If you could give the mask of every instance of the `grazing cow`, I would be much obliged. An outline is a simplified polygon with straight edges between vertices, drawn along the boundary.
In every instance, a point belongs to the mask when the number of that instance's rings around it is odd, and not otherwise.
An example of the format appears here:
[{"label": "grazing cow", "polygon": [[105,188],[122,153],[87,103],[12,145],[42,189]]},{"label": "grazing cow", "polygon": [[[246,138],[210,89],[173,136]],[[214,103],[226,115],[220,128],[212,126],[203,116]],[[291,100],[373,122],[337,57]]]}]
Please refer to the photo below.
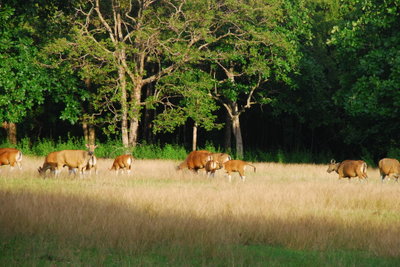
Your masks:
[{"label": "grazing cow", "polygon": [[[45,175],[47,170],[51,170],[49,171],[53,174],[55,174],[57,165],[57,154],[61,151],[55,151],[57,152],[52,152],[47,155],[43,164],[43,166],[38,168],[38,171],[40,175]],[[92,169],[95,169],[95,173],[97,174],[97,165],[96,167],[97,162],[97,158],[93,155],[92,155],[89,160],[86,167],[86,172],[87,170],[91,174]],[[69,174],[73,173],[76,174],[77,168],[68,167],[69,171]],[[65,167],[66,165],[62,166]]]},{"label": "grazing cow", "polygon": [[88,149],[87,151],[81,150],[63,150],[58,152],[56,156],[56,160],[57,164],[56,169],[56,174],[57,176],[63,166],[66,166],[70,168],[77,168],[80,175],[84,174],[84,170],[85,170],[89,161],[94,153],[94,149],[98,146],[96,145],[89,145],[85,144]]},{"label": "grazing cow", "polygon": [[110,170],[115,170],[116,174],[120,173],[119,172],[119,169],[126,170],[128,174],[132,171],[131,170],[132,164],[134,159],[132,155],[128,154],[124,154],[126,155],[121,155],[116,157]]},{"label": "grazing cow", "polygon": [[387,175],[389,178],[392,177],[396,179],[396,182],[398,182],[398,179],[400,175],[400,163],[397,159],[389,158],[384,158],[379,161],[379,169],[381,177],[381,179],[382,183]]},{"label": "grazing cow", "polygon": [[245,181],[245,173],[244,173],[246,165],[249,166],[253,167],[255,173],[256,171],[256,167],[253,165],[244,161],[240,160],[230,160],[226,162],[223,165],[226,172],[228,174],[229,182],[231,182],[231,172],[239,172],[239,174],[243,182]]},{"label": "grazing cow", "polygon": [[365,161],[359,160],[346,160],[341,162],[335,163],[337,162],[333,159],[332,159],[329,165],[327,172],[330,173],[334,171],[339,174],[339,180],[343,178],[349,178],[349,180],[353,177],[358,177],[361,182],[362,179],[366,179],[368,178],[367,173],[367,165]]},{"label": "grazing cow", "polygon": [[12,148],[1,148],[0,151],[0,166],[5,165],[10,165],[12,171],[14,168],[16,164],[20,170],[21,168],[22,170],[21,160],[22,162],[22,153],[20,150]]},{"label": "grazing cow", "polygon": [[193,171],[198,172],[199,169],[203,169],[208,161],[212,159],[211,154],[212,156],[212,153],[208,151],[204,150],[200,150],[198,151],[194,151],[190,152],[186,159],[177,167],[177,170],[185,169],[186,168]]},{"label": "grazing cow", "polygon": [[[57,152],[52,152],[48,154],[45,158],[43,165],[43,166],[38,168],[38,171],[40,175],[45,175],[47,170],[51,170],[49,171],[53,174],[55,174],[57,165],[57,155],[59,151],[55,151]],[[74,168],[68,167],[70,175],[73,171],[75,174],[75,172]],[[63,168],[65,166],[64,164]]]}]

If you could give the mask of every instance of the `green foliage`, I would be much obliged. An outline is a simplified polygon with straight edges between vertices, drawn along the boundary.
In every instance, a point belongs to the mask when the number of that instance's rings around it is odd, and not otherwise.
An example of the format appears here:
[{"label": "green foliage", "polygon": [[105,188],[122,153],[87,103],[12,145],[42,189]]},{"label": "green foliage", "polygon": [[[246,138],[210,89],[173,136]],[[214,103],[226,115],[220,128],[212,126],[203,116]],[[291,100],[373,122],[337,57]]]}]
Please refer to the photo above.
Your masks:
[{"label": "green foliage", "polygon": [[[400,45],[400,14],[399,1],[395,0],[385,1],[353,1],[342,2],[341,8],[344,20],[333,28],[330,42],[335,48],[340,72],[339,76],[341,87],[334,96],[336,104],[344,109],[351,119],[354,128],[344,127],[344,131],[351,133],[345,140],[349,143],[361,143],[365,145],[372,142],[376,144],[374,148],[383,153],[389,149],[388,144],[400,145],[397,132],[400,126],[398,119],[400,115],[400,71],[399,67],[400,59],[399,49]],[[352,132],[353,128],[359,129],[357,132]]]},{"label": "green foliage", "polygon": [[19,17],[14,14],[16,10],[6,5],[0,11],[0,46],[0,121],[20,122],[35,105],[43,103],[44,100],[43,95],[44,91],[48,89],[49,85],[48,76],[44,70],[35,64],[35,56],[37,52],[32,36],[32,30],[26,25],[23,17]]},{"label": "green foliage", "polygon": [[184,124],[189,117],[201,127],[209,131],[216,128],[221,129],[222,125],[215,122],[217,116],[212,113],[219,109],[212,97],[210,92],[213,88],[214,82],[210,75],[199,69],[190,69],[182,68],[171,75],[167,76],[160,80],[158,88],[162,93],[165,100],[163,101],[164,107],[163,113],[158,114],[154,122],[154,132],[171,132],[177,127]]}]

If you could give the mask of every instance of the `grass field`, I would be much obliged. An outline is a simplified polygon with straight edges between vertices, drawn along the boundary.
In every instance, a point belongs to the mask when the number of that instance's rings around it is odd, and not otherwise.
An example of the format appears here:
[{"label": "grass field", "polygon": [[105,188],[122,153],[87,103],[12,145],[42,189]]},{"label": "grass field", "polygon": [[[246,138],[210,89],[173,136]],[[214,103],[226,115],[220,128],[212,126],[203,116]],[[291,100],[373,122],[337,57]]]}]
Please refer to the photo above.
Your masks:
[{"label": "grass field", "polygon": [[99,159],[99,174],[82,178],[67,175],[67,169],[57,178],[40,178],[36,169],[42,164],[43,158],[25,157],[22,171],[16,170],[10,172],[8,166],[0,167],[0,266],[7,266],[160,266],[164,265],[183,266],[400,266],[400,185],[392,181],[381,184],[377,170],[369,169],[369,182],[360,182],[356,179],[339,181],[336,174],[327,174],[327,165],[260,163],[255,163],[258,172],[253,173],[251,167],[247,170],[245,183],[241,182],[237,174],[233,174],[233,182],[229,183],[222,171],[217,172],[215,178],[209,180],[203,173],[196,175],[187,171],[176,172],[177,161],[159,160],[136,160],[131,175],[115,175],[108,170],[113,162],[109,159]]}]

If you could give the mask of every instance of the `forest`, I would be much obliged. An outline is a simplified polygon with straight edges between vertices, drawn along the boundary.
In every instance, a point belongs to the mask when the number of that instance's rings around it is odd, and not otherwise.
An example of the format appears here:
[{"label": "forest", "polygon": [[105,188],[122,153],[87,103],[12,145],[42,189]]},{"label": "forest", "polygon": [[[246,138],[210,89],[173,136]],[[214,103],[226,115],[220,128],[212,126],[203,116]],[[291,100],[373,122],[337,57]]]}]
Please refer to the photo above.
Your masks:
[{"label": "forest", "polygon": [[190,151],[210,145],[242,158],[252,152],[263,151],[292,153],[303,152],[322,157],[320,161],[331,159],[361,158],[374,162],[385,156],[400,157],[400,1],[396,0],[160,0],[23,0],[2,0],[0,4],[0,121],[2,126],[0,142],[14,145],[24,139],[34,143],[43,140],[66,140],[71,137],[80,137],[90,143],[103,143],[117,139],[122,147],[133,149],[142,144],[176,144]]}]

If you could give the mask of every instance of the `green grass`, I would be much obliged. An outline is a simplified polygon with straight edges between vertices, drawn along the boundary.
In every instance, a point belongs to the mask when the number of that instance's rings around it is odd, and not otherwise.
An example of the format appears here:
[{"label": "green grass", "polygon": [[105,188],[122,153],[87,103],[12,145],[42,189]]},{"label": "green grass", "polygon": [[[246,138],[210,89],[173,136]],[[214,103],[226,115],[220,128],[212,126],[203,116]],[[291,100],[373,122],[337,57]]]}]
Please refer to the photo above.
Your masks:
[{"label": "green grass", "polygon": [[33,236],[0,238],[0,266],[7,266],[372,266],[400,266],[400,259],[378,257],[364,252],[354,251],[297,251],[284,248],[261,245],[249,245],[233,246],[227,245],[216,247],[179,247],[161,246],[148,251],[118,251],[108,248],[82,247],[78,244],[69,243],[61,240],[44,239]]}]

